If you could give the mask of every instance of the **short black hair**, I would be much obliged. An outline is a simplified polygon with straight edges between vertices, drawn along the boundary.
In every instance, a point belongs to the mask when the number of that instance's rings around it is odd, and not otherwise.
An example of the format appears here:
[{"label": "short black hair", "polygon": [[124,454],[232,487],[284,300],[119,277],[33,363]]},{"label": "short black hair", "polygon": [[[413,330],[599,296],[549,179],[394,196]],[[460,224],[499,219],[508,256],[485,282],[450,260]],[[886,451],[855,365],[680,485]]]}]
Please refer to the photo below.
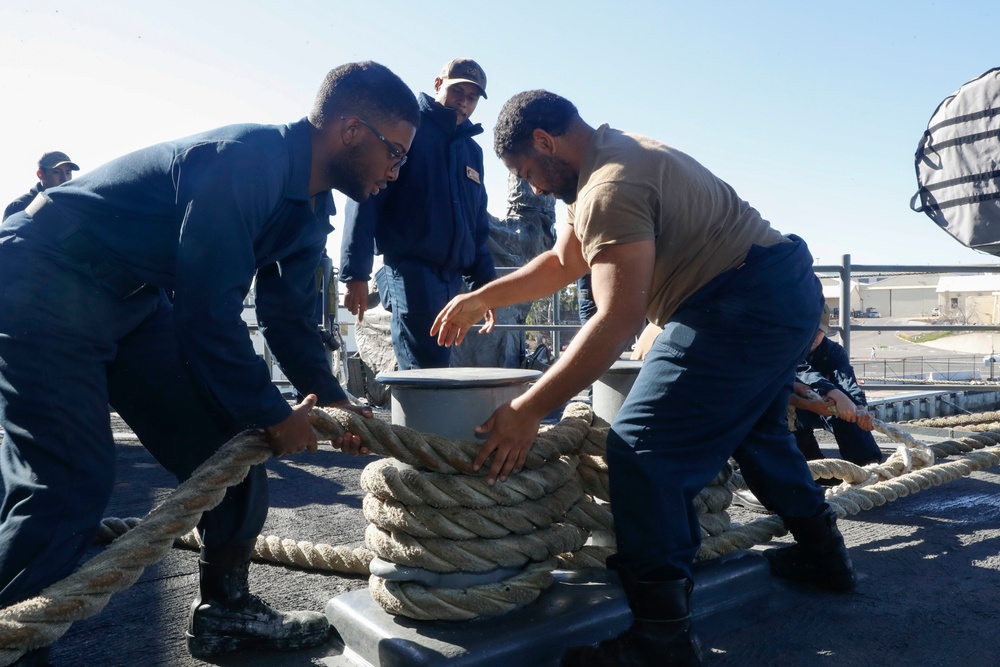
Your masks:
[{"label": "short black hair", "polygon": [[399,77],[386,67],[373,61],[365,61],[342,65],[330,71],[326,76],[317,94],[315,102],[308,118],[312,125],[320,129],[327,123],[345,116],[357,116],[373,122],[397,122],[401,120],[418,127],[420,119],[419,108],[414,93]]},{"label": "short black hair", "polygon": [[509,99],[501,109],[494,131],[494,148],[497,156],[522,154],[531,146],[533,130],[541,129],[554,136],[559,136],[565,133],[571,123],[579,117],[578,110],[569,100],[545,90],[533,90],[520,93]]}]

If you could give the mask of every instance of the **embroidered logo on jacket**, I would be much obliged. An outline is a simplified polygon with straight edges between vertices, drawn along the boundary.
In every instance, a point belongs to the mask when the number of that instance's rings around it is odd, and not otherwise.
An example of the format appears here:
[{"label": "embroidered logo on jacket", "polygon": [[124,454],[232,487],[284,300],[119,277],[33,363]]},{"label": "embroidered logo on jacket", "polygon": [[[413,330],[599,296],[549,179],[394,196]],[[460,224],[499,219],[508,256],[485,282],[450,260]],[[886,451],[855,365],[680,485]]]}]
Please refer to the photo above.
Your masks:
[{"label": "embroidered logo on jacket", "polygon": [[482,184],[481,183],[480,175],[478,171],[467,165],[466,170],[466,177],[478,184]]}]

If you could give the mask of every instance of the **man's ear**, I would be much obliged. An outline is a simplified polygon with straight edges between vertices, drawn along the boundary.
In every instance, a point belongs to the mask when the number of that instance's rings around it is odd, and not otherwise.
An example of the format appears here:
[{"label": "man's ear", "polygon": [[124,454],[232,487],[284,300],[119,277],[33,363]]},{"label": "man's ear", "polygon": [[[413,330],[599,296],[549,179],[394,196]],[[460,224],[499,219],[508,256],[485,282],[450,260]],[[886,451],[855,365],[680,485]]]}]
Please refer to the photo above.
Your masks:
[{"label": "man's ear", "polygon": [[345,146],[351,146],[355,144],[359,141],[359,136],[360,124],[356,117],[348,116],[340,121],[340,126],[337,130],[342,141]]},{"label": "man's ear", "polygon": [[556,154],[556,146],[554,137],[545,131],[537,128],[532,132],[532,143],[535,150],[542,154],[550,156]]},{"label": "man's ear", "polygon": [[43,172],[40,168],[36,172],[36,176],[39,181],[41,181],[42,180]]}]

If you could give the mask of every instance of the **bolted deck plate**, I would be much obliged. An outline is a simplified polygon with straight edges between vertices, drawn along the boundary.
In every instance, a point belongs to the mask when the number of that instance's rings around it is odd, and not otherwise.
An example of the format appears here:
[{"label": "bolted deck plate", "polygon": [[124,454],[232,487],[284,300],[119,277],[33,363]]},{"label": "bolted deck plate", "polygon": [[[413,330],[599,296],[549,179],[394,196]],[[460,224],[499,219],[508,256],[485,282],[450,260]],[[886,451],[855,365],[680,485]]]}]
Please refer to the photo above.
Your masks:
[{"label": "bolted deck plate", "polygon": [[[500,664],[529,667],[556,667],[563,652],[569,647],[590,644],[618,635],[631,624],[631,615],[616,574],[607,570],[555,571],[555,583],[533,603],[502,616],[468,621],[419,621],[386,613],[364,589],[335,597],[327,603],[325,613],[343,641],[343,652],[322,662],[328,667],[436,667],[490,667]],[[695,565],[694,573],[695,587],[692,597],[692,610],[696,628],[715,623],[732,623],[732,615],[759,603],[770,592],[771,580],[767,563],[761,555],[745,551]]]}]

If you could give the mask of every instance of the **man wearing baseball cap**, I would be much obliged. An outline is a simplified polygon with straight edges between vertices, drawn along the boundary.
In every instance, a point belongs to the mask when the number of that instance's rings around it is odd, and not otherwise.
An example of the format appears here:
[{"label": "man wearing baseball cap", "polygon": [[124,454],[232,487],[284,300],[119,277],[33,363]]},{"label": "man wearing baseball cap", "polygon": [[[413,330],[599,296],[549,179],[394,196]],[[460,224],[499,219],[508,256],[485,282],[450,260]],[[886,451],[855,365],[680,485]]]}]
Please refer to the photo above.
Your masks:
[{"label": "man wearing baseball cap", "polygon": [[72,172],[81,169],[65,153],[58,151],[51,151],[43,154],[39,160],[36,175],[40,181],[28,192],[10,203],[3,212],[3,220],[17,212],[24,210],[28,206],[38,193],[48,188],[57,186],[72,179]]},{"label": "man wearing baseball cap", "polygon": [[345,306],[362,322],[367,306],[374,254],[383,254],[384,269],[375,274],[382,303],[392,313],[391,328],[394,352],[400,369],[449,367],[451,349],[439,346],[429,332],[438,311],[468,285],[474,290],[495,278],[495,269],[487,244],[489,233],[487,195],[483,179],[483,152],[473,137],[483,132],[482,126],[469,120],[481,98],[486,98],[487,78],[481,66],[467,57],[448,61],[434,81],[435,97],[422,93],[419,98],[421,122],[406,162],[396,181],[389,183],[386,192],[359,204],[349,201],[346,208],[340,279],[346,283]]}]

